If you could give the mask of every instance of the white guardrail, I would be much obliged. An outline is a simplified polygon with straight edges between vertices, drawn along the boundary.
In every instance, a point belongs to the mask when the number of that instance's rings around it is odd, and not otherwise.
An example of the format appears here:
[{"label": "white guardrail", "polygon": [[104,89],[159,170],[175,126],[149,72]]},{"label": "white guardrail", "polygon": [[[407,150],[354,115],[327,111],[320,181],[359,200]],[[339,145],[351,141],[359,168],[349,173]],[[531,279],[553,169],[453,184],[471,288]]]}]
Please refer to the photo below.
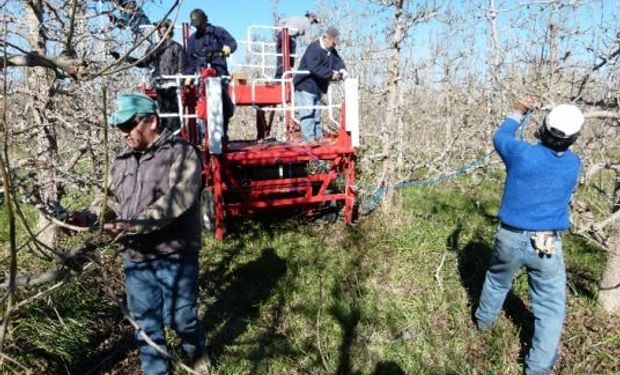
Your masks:
[{"label": "white guardrail", "polygon": [[[252,103],[256,103],[256,86],[273,85],[280,85],[282,101],[277,107],[262,107],[262,111],[280,113],[282,132],[286,126],[284,113],[289,112],[294,122],[299,124],[295,111],[311,109],[327,111],[329,121],[336,126],[340,126],[340,122],[336,115],[336,110],[340,109],[343,101],[335,102],[334,87],[338,87],[341,91],[338,96],[343,98],[347,104],[345,117],[346,125],[346,130],[351,132],[354,147],[359,147],[359,105],[358,80],[350,78],[344,80],[344,85],[330,84],[326,96],[327,105],[305,106],[295,106],[295,89],[291,93],[291,103],[286,103],[286,87],[293,82],[293,76],[310,74],[310,71],[301,71],[295,70],[284,72],[282,78],[273,78],[267,74],[276,69],[276,65],[267,64],[267,59],[283,55],[276,52],[276,43],[258,40],[256,30],[267,30],[275,32],[282,30],[282,27],[275,26],[252,25],[248,27],[247,40],[238,43],[246,45],[247,59],[258,58],[259,63],[230,63],[237,68],[256,69],[260,71],[261,77],[248,80],[251,87],[251,97]],[[197,74],[191,75],[177,74],[179,75],[164,75],[157,78],[161,82],[156,88],[176,87],[180,89],[188,78],[195,81],[200,78]],[[159,116],[163,118],[179,118],[184,127],[184,119],[194,119],[198,117],[194,114],[188,114],[183,111],[181,90],[177,90],[178,113],[160,113]],[[232,102],[236,104],[235,86],[237,82],[229,77],[221,77],[230,80],[233,89],[231,98]],[[294,53],[292,57],[298,57]]]}]

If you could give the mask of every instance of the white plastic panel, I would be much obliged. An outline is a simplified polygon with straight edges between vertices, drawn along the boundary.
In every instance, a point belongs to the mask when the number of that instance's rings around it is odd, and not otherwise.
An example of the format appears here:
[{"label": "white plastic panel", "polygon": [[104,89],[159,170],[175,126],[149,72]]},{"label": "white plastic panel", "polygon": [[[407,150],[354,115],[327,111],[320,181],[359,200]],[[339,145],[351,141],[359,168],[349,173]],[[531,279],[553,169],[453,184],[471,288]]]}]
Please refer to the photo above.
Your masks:
[{"label": "white plastic panel", "polygon": [[220,77],[210,77],[206,79],[207,103],[208,120],[209,150],[210,154],[222,154],[222,141],[224,129],[223,103],[222,100],[222,86]]},{"label": "white plastic panel", "polygon": [[359,103],[358,78],[347,78],[345,81],[345,128],[351,135],[352,143],[352,147],[359,147],[360,143],[360,134],[359,130],[360,126],[359,113]]}]

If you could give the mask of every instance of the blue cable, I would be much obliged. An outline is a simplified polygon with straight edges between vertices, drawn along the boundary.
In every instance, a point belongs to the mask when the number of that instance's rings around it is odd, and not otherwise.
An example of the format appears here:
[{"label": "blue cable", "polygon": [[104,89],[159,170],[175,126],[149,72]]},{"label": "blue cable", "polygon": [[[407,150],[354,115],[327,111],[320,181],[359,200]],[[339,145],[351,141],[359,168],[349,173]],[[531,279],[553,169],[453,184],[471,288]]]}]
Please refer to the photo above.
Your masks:
[{"label": "blue cable", "polygon": [[[375,209],[386,194],[390,192],[401,188],[423,186],[430,186],[447,181],[455,177],[466,173],[487,161],[487,159],[496,151],[491,151],[463,167],[433,179],[418,181],[405,181],[401,182],[381,188],[377,188],[368,202],[362,215],[368,215]],[[524,139],[527,125],[530,118],[530,112],[529,109],[526,113],[517,130],[520,131],[519,135],[520,139]]]},{"label": "blue cable", "polygon": [[527,125],[529,122],[530,116],[532,111],[528,109],[525,114],[523,119],[520,124],[518,129],[519,133],[519,139],[522,140],[525,138]]}]

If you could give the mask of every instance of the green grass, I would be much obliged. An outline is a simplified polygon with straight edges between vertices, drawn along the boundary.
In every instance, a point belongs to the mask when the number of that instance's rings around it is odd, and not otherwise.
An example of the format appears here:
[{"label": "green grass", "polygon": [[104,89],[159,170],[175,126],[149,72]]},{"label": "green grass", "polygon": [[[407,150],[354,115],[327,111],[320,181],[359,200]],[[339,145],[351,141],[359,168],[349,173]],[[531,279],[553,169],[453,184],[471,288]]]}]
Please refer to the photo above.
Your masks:
[{"label": "green grass", "polygon": [[[518,276],[496,329],[483,335],[476,330],[470,317],[476,305],[493,242],[502,175],[483,178],[465,177],[453,184],[405,190],[395,195],[395,213],[387,219],[378,214],[363,218],[351,229],[338,222],[324,226],[296,220],[236,223],[224,243],[207,239],[201,255],[200,311],[220,374],[521,374],[522,358],[532,333],[532,317],[528,311],[527,282],[524,273]],[[41,372],[83,374],[97,365],[97,372],[136,373],[140,366],[129,328],[98,283],[95,270],[72,282],[68,287],[20,313],[15,320],[9,354]],[[569,286],[569,309],[562,342],[560,374],[616,374],[620,369],[620,319],[606,316],[596,304],[596,290],[606,255],[579,237],[568,235],[565,239]],[[122,296],[122,285],[118,262],[112,264],[115,279],[106,281]],[[177,338],[170,338],[176,360],[183,359]],[[174,373],[184,373],[178,366]]]}]

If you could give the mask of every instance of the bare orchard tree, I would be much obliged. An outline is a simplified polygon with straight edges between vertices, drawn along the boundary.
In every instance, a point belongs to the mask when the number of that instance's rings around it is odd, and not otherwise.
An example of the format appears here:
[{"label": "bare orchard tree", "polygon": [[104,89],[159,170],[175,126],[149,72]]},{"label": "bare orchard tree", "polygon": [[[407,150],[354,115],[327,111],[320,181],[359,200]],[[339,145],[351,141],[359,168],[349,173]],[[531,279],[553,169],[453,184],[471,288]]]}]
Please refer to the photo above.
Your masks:
[{"label": "bare orchard tree", "polygon": [[608,226],[608,236],[607,240],[608,256],[607,262],[603,274],[599,294],[599,299],[602,305],[609,313],[620,314],[620,163],[613,164],[615,175],[614,201],[611,215],[603,221],[593,228],[600,231],[603,230]]},{"label": "bare orchard tree", "polygon": [[[83,254],[93,248],[94,237],[76,248],[65,248],[58,240],[58,228],[62,225],[63,201],[69,204],[83,196],[89,196],[102,186],[105,154],[117,148],[118,143],[105,144],[105,92],[135,91],[138,81],[123,62],[129,53],[143,51],[147,44],[157,43],[149,36],[155,31],[152,27],[140,28],[149,23],[142,9],[143,2],[132,2],[131,8],[123,1],[27,0],[2,3],[2,35],[0,43],[3,53],[0,68],[2,75],[2,165],[4,200],[14,235],[16,223],[30,238],[18,245],[13,234],[9,253],[0,250],[0,260],[10,274],[0,273],[0,288],[7,292],[0,297],[4,306],[0,331],[0,351],[4,343],[11,313],[22,304],[42,294],[22,294],[24,301],[16,301],[16,287],[31,287],[52,282],[60,282],[79,272],[90,259]],[[34,228],[21,207],[22,201],[38,208],[37,223]],[[37,274],[20,264],[30,262],[36,257],[48,268]],[[111,60],[106,53],[113,49],[122,49],[125,55],[117,60]],[[178,9],[179,1],[174,1],[165,16]]]},{"label": "bare orchard tree", "polygon": [[[620,29],[615,21],[620,14],[620,5],[604,1],[579,0],[575,1],[555,0],[535,1],[479,0],[458,3],[414,1],[366,1],[363,9],[347,7],[351,1],[342,0],[330,5],[330,9],[348,9],[341,22],[358,22],[366,14],[376,15],[366,28],[344,33],[346,39],[338,49],[352,73],[361,79],[362,139],[360,164],[365,180],[377,182],[360,186],[360,192],[367,198],[380,188],[390,186],[399,181],[431,180],[463,168],[499,164],[499,159],[494,156],[491,139],[498,124],[511,109],[511,105],[527,94],[538,98],[542,108],[533,112],[524,135],[532,141],[535,127],[542,123],[543,117],[555,104],[570,102],[577,104],[586,113],[587,121],[575,148],[584,161],[584,172],[602,164],[609,173],[617,162],[620,148],[618,63],[620,59]],[[601,299],[617,292],[617,257],[611,247],[616,246],[612,228],[618,217],[618,198],[611,193],[601,196],[610,204],[603,209],[588,201],[582,203],[594,214],[595,221],[589,223],[584,215],[576,211],[574,231],[587,236],[609,250],[608,265],[602,284]],[[606,222],[606,228],[592,235],[591,225]],[[590,189],[587,178],[575,197],[583,201],[581,192]],[[342,14],[325,9],[324,14]],[[389,206],[389,197],[380,202]]]},{"label": "bare orchard tree", "polygon": [[[382,165],[377,185],[383,187],[396,182],[404,170],[405,134],[401,108],[402,82],[402,50],[404,46],[409,32],[414,32],[416,26],[427,22],[437,16],[439,7],[435,1],[390,0],[392,1],[377,1],[380,6],[390,9],[393,14],[392,22],[389,32],[388,49],[389,61],[385,77],[385,101],[386,115],[379,125],[381,140]],[[389,212],[389,198],[384,204],[385,212]]]},{"label": "bare orchard tree", "polygon": [[[36,151],[39,156],[35,167],[39,170],[38,178],[39,198],[44,202],[59,202],[59,184],[56,177],[56,170],[55,165],[58,159],[58,144],[55,123],[49,118],[47,109],[51,107],[54,94],[53,88],[57,82],[53,72],[42,66],[35,66],[26,71],[26,87],[28,91],[33,93],[26,105],[29,116],[25,119],[35,128]],[[28,3],[25,10],[26,22],[30,31],[28,37],[28,43],[31,47],[30,54],[36,56],[46,56],[48,51],[47,38],[43,22],[45,14],[44,2],[40,0],[35,0]],[[36,230],[41,240],[49,246],[53,246],[57,241],[57,232],[55,227],[51,226],[42,215],[38,222]]]},{"label": "bare orchard tree", "polygon": [[[85,133],[93,136],[98,133],[88,131],[95,128],[101,118],[96,99],[104,83],[98,78],[109,76],[126,68],[119,66],[118,61],[108,61],[105,52],[125,45],[128,53],[143,47],[149,36],[149,29],[140,28],[145,21],[140,2],[134,2],[138,6],[131,9],[121,8],[118,1],[102,1],[55,0],[51,1],[33,0],[12,3],[5,8],[3,19],[8,25],[9,32],[0,42],[8,51],[5,61],[15,97],[20,99],[12,119],[11,129],[15,144],[25,146],[18,162],[21,174],[31,170],[36,176],[36,185],[30,192],[38,205],[49,212],[39,215],[36,231],[39,241],[53,247],[57,240],[57,227],[51,224],[46,214],[56,212],[67,188],[67,177],[78,166],[81,157],[88,154],[88,147],[93,146],[92,138],[81,144],[77,153],[71,152],[72,157],[63,157],[71,147],[64,147],[69,143],[75,146],[75,138],[65,136],[78,132],[83,139]],[[86,102],[91,102],[86,108],[79,107]],[[169,15],[179,2],[174,2]]]}]

